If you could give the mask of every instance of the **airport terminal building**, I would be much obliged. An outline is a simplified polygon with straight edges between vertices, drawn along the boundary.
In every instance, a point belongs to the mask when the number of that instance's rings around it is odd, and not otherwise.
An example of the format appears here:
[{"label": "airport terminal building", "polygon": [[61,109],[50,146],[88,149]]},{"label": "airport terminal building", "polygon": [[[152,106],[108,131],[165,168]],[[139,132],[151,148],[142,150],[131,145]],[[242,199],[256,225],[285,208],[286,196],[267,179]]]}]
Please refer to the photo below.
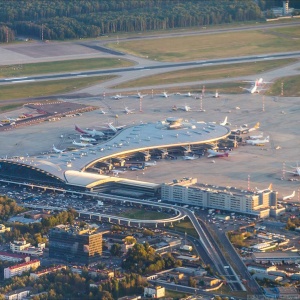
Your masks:
[{"label": "airport terminal building", "polygon": [[137,186],[138,190],[150,192],[157,195],[157,184],[137,184],[139,182],[115,177],[112,172],[115,167],[123,168],[127,159],[132,158],[141,162],[146,162],[151,159],[165,158],[169,153],[176,153],[180,155],[204,149],[209,145],[226,138],[231,134],[228,127],[212,123],[191,121],[180,118],[170,117],[164,120],[153,123],[143,123],[127,127],[115,132],[113,136],[107,140],[87,147],[80,147],[73,151],[66,151],[59,153],[48,153],[35,156],[13,157],[4,157],[0,159],[0,179],[8,181],[48,186],[69,189],[78,189],[92,191],[99,189],[108,190],[126,188],[132,190]]},{"label": "airport terminal building", "polygon": [[183,205],[189,205],[197,207],[211,208],[229,211],[231,212],[244,213],[258,217],[263,218],[269,217],[270,213],[270,207],[277,207],[277,192],[270,190],[265,190],[260,192],[256,192],[238,189],[234,187],[222,187],[211,185],[197,183],[197,179],[191,178],[184,178],[184,179],[162,184],[161,193],[161,200]]}]

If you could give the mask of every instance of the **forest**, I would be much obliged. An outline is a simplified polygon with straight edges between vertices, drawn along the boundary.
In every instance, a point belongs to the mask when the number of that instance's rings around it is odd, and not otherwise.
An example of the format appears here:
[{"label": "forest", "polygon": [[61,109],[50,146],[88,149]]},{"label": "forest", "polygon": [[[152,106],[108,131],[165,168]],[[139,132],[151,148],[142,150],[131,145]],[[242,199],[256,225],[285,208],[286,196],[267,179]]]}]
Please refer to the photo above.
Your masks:
[{"label": "forest", "polygon": [[[11,42],[20,36],[28,38],[44,40],[59,40],[83,38],[93,38],[114,33],[129,32],[143,32],[151,30],[164,30],[178,28],[197,27],[236,22],[259,21],[264,19],[262,11],[275,6],[282,6],[282,0],[260,0],[256,1],[250,0],[137,0],[76,0],[72,1],[66,0],[34,0],[28,1],[17,0],[13,1],[0,1],[0,42]],[[300,5],[299,1],[290,0],[290,6],[296,8]]]}]

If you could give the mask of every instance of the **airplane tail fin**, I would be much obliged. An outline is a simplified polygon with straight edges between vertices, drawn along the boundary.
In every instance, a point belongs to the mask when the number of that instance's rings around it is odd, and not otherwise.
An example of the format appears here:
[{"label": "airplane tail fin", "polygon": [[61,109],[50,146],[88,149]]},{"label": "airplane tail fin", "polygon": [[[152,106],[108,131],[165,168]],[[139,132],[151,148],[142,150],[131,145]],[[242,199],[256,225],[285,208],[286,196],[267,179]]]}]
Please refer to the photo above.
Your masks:
[{"label": "airplane tail fin", "polygon": [[259,129],[260,127],[260,123],[258,121],[254,127],[255,129]]},{"label": "airplane tail fin", "polygon": [[294,197],[295,195],[295,189],[291,195],[291,197]]},{"label": "airplane tail fin", "polygon": [[75,126],[75,130],[83,134],[86,133],[76,125]]},{"label": "airplane tail fin", "polygon": [[268,190],[272,190],[272,184],[271,182],[268,188]]}]

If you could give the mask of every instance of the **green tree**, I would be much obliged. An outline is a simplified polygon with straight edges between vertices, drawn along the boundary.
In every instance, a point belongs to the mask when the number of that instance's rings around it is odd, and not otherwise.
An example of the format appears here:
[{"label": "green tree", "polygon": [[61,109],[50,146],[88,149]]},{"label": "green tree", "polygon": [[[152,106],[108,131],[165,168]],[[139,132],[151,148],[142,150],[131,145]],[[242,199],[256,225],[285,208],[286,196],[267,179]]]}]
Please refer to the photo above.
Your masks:
[{"label": "green tree", "polygon": [[121,245],[119,244],[113,244],[111,247],[110,252],[112,256],[121,256],[122,252]]}]

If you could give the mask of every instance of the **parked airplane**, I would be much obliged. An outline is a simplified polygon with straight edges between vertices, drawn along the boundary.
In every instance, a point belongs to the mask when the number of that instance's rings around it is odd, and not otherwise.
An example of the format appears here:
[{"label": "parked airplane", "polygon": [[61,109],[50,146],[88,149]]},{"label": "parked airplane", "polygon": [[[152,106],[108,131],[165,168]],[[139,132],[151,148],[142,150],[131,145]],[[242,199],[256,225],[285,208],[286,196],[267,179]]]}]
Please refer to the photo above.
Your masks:
[{"label": "parked airplane", "polygon": [[6,116],[6,119],[10,122],[15,122],[19,120],[19,118],[11,118]]},{"label": "parked airplane", "polygon": [[75,130],[82,134],[86,134],[92,136],[92,137],[97,136],[104,136],[104,133],[101,131],[95,130],[97,129],[89,130],[91,129],[86,129],[84,130],[80,128],[76,125],[75,126]]},{"label": "parked airplane", "polygon": [[194,160],[199,158],[199,157],[195,155],[191,156],[186,156],[188,155],[181,157],[185,160]]},{"label": "parked airplane", "polygon": [[246,140],[246,143],[252,145],[257,145],[267,143],[269,142],[269,136],[268,136],[264,139],[248,140]]},{"label": "parked airplane", "polygon": [[119,100],[123,98],[126,98],[128,96],[122,96],[121,94],[117,94],[111,97],[111,98],[115,100]]},{"label": "parked airplane", "polygon": [[260,125],[259,121],[258,123],[256,123],[254,127],[250,128],[249,128],[247,124],[242,125],[241,127],[230,131],[233,133],[240,134],[243,134],[251,132],[255,130],[259,129]]},{"label": "parked airplane", "polygon": [[126,114],[130,114],[134,113],[134,110],[136,109],[129,109],[127,106],[126,108],[125,106],[124,111]]},{"label": "parked airplane", "polygon": [[185,106],[178,106],[180,107],[174,106],[173,106],[172,110],[177,111],[177,110],[188,111],[186,112],[191,111],[191,107],[187,105],[183,105]]},{"label": "parked airplane", "polygon": [[232,124],[228,122],[228,117],[226,116],[223,122],[220,122],[220,125],[224,126],[228,125],[230,125]]},{"label": "parked airplane", "polygon": [[80,140],[86,142],[97,142],[96,139],[92,138],[84,137],[81,135],[80,136]]},{"label": "parked airplane", "polygon": [[300,167],[298,165],[298,163],[296,167],[291,166],[291,168],[295,169],[292,171],[286,171],[286,172],[294,175],[295,176],[300,176]]},{"label": "parked airplane", "polygon": [[258,135],[254,136],[249,136],[250,139],[253,140],[259,139],[263,138],[263,132]]},{"label": "parked airplane", "polygon": [[215,157],[227,157],[229,156],[229,152],[228,151],[224,152],[220,152],[210,149],[207,150],[208,156],[207,156],[208,158]]},{"label": "parked airplane", "polygon": [[149,94],[143,94],[139,92],[138,91],[136,95],[137,97],[137,98],[141,99],[147,96]]},{"label": "parked airplane", "polygon": [[257,193],[262,193],[268,191],[272,191],[272,182],[267,189],[259,190],[257,189],[259,188],[255,187]]},{"label": "parked airplane", "polygon": [[158,94],[158,96],[163,96],[161,97],[167,98],[171,96],[171,95],[166,92],[165,90],[162,94]]},{"label": "parked airplane", "polygon": [[286,196],[283,197],[283,201],[293,199],[291,198],[295,197],[295,191],[292,191],[294,192],[290,195]]},{"label": "parked airplane", "polygon": [[76,142],[74,139],[72,143],[72,144],[80,147],[85,147],[92,146],[92,144],[88,143]]},{"label": "parked airplane", "polygon": [[116,132],[121,129],[125,127],[125,125],[119,126],[115,126],[111,125],[114,124],[112,122],[107,124],[110,129],[114,132]]},{"label": "parked airplane", "polygon": [[129,169],[132,171],[143,170],[145,168],[145,164],[140,165],[142,166],[129,166]]},{"label": "parked airplane", "polygon": [[53,147],[52,148],[54,152],[59,153],[63,153],[66,149],[61,150],[55,147],[53,143]]},{"label": "parked airplane", "polygon": [[107,114],[107,112],[101,109],[100,112],[102,114]]},{"label": "parked airplane", "polygon": [[157,164],[156,161],[152,161],[154,162],[146,162],[144,163],[145,167],[151,166],[155,166]]},{"label": "parked airplane", "polygon": [[111,172],[116,176],[122,173],[126,173],[126,171],[115,169],[111,170]]},{"label": "parked airplane", "polygon": [[179,95],[189,97],[195,96],[195,95],[189,92],[185,94],[178,93],[175,95]]}]

